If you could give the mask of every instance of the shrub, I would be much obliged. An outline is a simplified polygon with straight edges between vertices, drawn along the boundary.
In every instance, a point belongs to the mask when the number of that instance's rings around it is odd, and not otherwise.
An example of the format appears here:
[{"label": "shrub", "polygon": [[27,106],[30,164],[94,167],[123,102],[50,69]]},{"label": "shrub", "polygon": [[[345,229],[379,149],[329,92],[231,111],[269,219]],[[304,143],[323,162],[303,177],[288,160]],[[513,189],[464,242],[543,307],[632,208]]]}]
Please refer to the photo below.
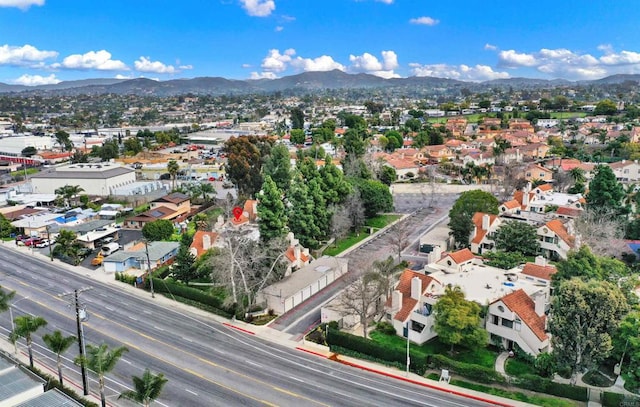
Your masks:
[{"label": "shrub", "polygon": [[[332,350],[337,347],[346,349],[383,361],[406,366],[406,352],[402,350],[388,348],[379,344],[374,341],[329,328],[326,340]],[[417,353],[410,351],[410,370],[416,374],[423,375],[426,370],[426,361]]]},{"label": "shrub", "polygon": [[506,382],[504,376],[493,369],[478,365],[455,361],[443,355],[431,355],[427,358],[429,366],[438,369],[447,369],[460,375],[482,383],[491,383],[493,382],[502,383]]},{"label": "shrub", "polygon": [[579,401],[588,401],[588,395],[587,388],[578,386],[554,382],[552,380],[533,375],[522,375],[516,379],[514,385],[515,385],[524,389],[550,394],[555,396],[567,398]]},{"label": "shrub", "polygon": [[603,407],[611,407],[630,406],[634,406],[639,404],[640,399],[632,396],[627,396],[623,394],[616,393],[604,391],[601,395],[601,402]]},{"label": "shrub", "polygon": [[396,333],[395,329],[392,324],[385,321],[382,321],[377,324],[376,329],[378,331],[384,334],[389,335],[395,335]]},{"label": "shrub", "polygon": [[[204,304],[221,312],[218,314],[229,317],[234,314],[235,310],[227,308],[223,304],[223,300],[217,297],[208,294],[200,290],[196,289],[168,280],[153,278],[154,291],[158,293],[166,293]],[[149,284],[149,279],[147,279],[146,283],[147,289]]]}]

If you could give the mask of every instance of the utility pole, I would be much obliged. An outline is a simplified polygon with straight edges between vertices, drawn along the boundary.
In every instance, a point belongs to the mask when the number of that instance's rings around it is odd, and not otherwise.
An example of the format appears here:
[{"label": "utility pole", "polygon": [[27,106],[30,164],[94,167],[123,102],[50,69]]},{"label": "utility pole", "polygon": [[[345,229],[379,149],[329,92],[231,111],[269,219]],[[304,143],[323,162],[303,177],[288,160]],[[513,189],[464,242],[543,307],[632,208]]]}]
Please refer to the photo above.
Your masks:
[{"label": "utility pole", "polygon": [[148,242],[145,238],[144,242],[145,246],[145,250],[147,262],[147,272],[150,284],[150,289],[152,298],[156,298],[155,297],[153,282],[153,278],[151,270],[151,266],[148,248]]},{"label": "utility pole", "polygon": [[80,364],[84,396],[89,395],[89,391],[87,373],[85,362],[85,354],[86,356],[85,348],[84,333],[82,323],[87,320],[86,310],[81,305],[79,301],[79,294],[94,288],[92,287],[87,287],[80,289],[76,289],[72,292],[60,294],[59,297],[64,297],[73,296],[75,308],[77,329],[80,358]]},{"label": "utility pole", "polygon": [[50,226],[48,223],[45,228],[46,228],[47,235],[47,239],[49,250],[49,256],[51,261],[54,261],[52,250],[52,243],[50,239]]}]

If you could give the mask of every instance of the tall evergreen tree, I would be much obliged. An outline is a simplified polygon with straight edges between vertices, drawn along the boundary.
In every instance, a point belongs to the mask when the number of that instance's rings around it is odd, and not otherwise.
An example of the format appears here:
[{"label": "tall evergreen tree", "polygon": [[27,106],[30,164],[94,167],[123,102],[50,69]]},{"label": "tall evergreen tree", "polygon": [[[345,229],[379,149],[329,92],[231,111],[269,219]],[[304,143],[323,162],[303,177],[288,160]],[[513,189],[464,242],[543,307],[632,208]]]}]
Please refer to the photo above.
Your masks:
[{"label": "tall evergreen tree", "polygon": [[320,180],[315,179],[308,181],[308,192],[309,196],[313,202],[313,212],[315,225],[319,228],[320,232],[319,237],[327,237],[330,233],[330,221],[331,215],[321,187],[321,183]]},{"label": "tall evergreen tree", "polygon": [[597,211],[614,211],[617,213],[623,213],[625,208],[622,205],[622,201],[625,197],[624,188],[617,180],[615,175],[612,170],[608,165],[598,165],[594,170],[594,176],[589,185],[589,191],[586,196],[587,206],[591,209]]},{"label": "tall evergreen tree", "polygon": [[336,205],[342,203],[351,192],[352,190],[351,186],[346,180],[342,171],[333,164],[330,156],[327,155],[324,166],[319,171],[322,183],[321,185],[327,205]]},{"label": "tall evergreen tree", "polygon": [[288,210],[289,229],[300,242],[303,246],[316,249],[321,232],[315,221],[314,212],[314,200],[310,197],[308,188],[299,175],[295,179],[288,195],[288,201],[289,205]]},{"label": "tall evergreen tree", "polygon": [[289,151],[287,147],[282,144],[276,144],[271,150],[270,154],[266,159],[262,169],[264,175],[269,175],[280,189],[285,193],[288,191],[291,181],[292,176],[291,173],[291,164]]},{"label": "tall evergreen tree", "polygon": [[266,175],[263,183],[262,190],[258,195],[258,202],[257,209],[259,221],[258,222],[261,238],[264,242],[272,239],[284,236],[287,231],[287,219],[286,212],[283,200],[283,194],[269,175]]}]

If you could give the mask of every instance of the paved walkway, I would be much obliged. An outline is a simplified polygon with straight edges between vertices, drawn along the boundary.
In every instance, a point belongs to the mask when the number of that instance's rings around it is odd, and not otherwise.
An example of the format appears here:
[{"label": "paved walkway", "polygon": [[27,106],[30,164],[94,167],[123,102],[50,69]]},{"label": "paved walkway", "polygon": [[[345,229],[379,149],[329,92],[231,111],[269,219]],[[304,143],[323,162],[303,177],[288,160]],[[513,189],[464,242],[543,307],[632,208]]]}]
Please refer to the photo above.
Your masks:
[{"label": "paved walkway", "polygon": [[507,352],[501,352],[496,359],[495,366],[495,372],[496,370],[499,374],[500,373],[506,377],[507,375],[505,369],[506,361],[507,361],[509,357],[509,353]]}]

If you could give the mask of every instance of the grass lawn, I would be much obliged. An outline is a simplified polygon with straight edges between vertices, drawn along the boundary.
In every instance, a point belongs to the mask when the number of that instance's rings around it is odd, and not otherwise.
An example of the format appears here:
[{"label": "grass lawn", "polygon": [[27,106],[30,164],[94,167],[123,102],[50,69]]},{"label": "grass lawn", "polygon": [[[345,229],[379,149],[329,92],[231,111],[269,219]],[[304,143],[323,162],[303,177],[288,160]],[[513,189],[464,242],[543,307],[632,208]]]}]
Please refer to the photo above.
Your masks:
[{"label": "grass lawn", "polygon": [[537,374],[536,370],[531,364],[516,358],[509,358],[506,363],[505,370],[508,375],[513,376],[519,376],[525,374]]},{"label": "grass lawn", "polygon": [[572,407],[577,405],[574,402],[553,397],[549,397],[536,395],[529,395],[521,392],[508,390],[500,388],[493,387],[452,379],[449,384],[489,394],[507,398],[541,406],[554,407]]},{"label": "grass lawn", "polygon": [[[10,175],[14,177],[17,176],[24,176],[25,174],[25,170],[23,169],[24,170],[12,171]],[[35,168],[27,168],[26,173],[28,175],[30,175],[35,174],[39,172],[39,169]]]},{"label": "grass lawn", "polygon": [[591,370],[584,375],[583,374],[582,380],[583,382],[593,386],[600,387],[609,387],[613,385],[615,381],[606,376],[597,370]]},{"label": "grass lawn", "polygon": [[[459,347],[454,348],[454,353],[450,355],[450,345],[442,344],[437,338],[422,345],[411,344],[410,347],[416,353],[426,356],[432,354],[441,354],[455,360],[462,362],[480,365],[489,368],[494,368],[497,355],[497,353],[485,348],[474,349],[472,350]],[[406,349],[406,339],[400,337],[395,335],[387,335],[376,331],[372,331],[369,336],[375,341],[389,348]]]},{"label": "grass lawn", "polygon": [[365,226],[367,226],[380,229],[388,225],[401,217],[401,215],[380,215],[373,218],[369,219],[365,222]]},{"label": "grass lawn", "polygon": [[335,256],[371,235],[367,232],[369,227],[380,229],[386,226],[401,217],[400,215],[380,215],[366,220],[365,225],[360,231],[358,235],[352,232],[346,237],[338,241],[336,245],[332,245],[324,250],[323,255]]}]

